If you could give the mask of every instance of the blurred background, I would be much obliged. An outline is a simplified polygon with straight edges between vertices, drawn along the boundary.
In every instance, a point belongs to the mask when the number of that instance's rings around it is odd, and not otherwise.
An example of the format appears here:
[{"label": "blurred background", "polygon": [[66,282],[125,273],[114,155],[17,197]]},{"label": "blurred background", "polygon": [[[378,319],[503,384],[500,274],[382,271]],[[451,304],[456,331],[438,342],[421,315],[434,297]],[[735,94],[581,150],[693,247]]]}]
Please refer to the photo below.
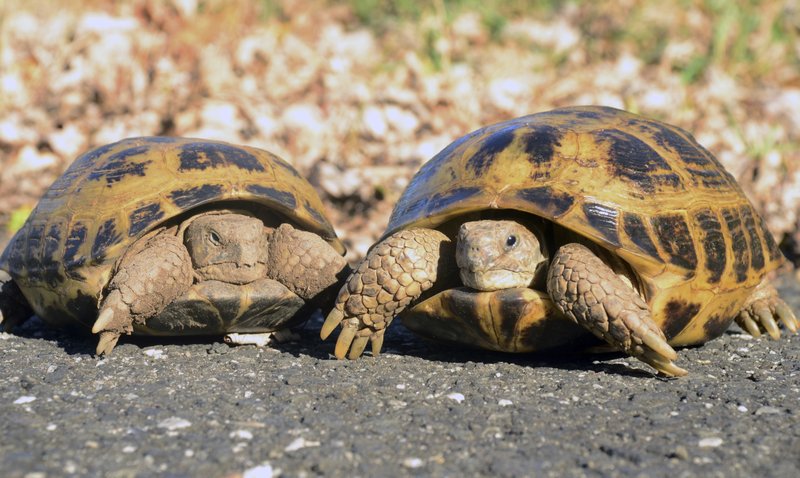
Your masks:
[{"label": "blurred background", "polygon": [[602,104],[645,114],[686,128],[734,174],[764,217],[786,254],[797,263],[800,240],[800,6],[798,1],[740,0],[613,1],[451,0],[426,1],[334,0],[239,1],[207,0],[84,0],[76,3],[53,0],[0,0],[0,248],[23,222],[40,195],[77,155],[96,146],[137,135],[179,135],[217,139],[269,149],[293,163],[319,189],[330,217],[350,249],[348,259],[358,259],[384,230],[393,204],[419,166],[454,139],[483,125],[565,105]]}]

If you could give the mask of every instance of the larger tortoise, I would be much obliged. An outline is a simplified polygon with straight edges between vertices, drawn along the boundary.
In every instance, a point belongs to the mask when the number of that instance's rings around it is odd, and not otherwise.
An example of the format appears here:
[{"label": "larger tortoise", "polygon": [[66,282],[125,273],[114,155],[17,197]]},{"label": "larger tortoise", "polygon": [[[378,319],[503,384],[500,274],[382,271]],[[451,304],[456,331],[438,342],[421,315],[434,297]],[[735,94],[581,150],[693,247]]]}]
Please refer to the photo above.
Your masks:
[{"label": "larger tortoise", "polygon": [[322,212],[324,207],[312,186],[287,163],[267,151],[221,142],[186,138],[146,137],[128,139],[94,149],[80,156],[46,192],[22,228],[16,233],[0,258],[0,319],[6,330],[35,313],[51,324],[86,327],[99,335],[98,354],[110,353],[122,334],[176,335],[181,334],[267,333],[290,326],[307,317],[309,307],[323,305],[325,297],[332,299],[348,269],[343,257],[344,249]]},{"label": "larger tortoise", "polygon": [[480,129],[453,142],[420,169],[396,205],[385,234],[348,279],[321,331],[324,339],[341,323],[335,355],[357,358],[371,340],[374,355],[380,350],[385,329],[398,313],[409,328],[430,337],[506,351],[528,351],[585,346],[597,337],[614,349],[641,359],[665,375],[678,376],[687,372],[673,363],[678,357],[673,347],[702,343],[721,335],[734,320],[756,337],[765,331],[778,338],[777,318],[795,333],[799,322],[771,285],[767,276],[785,260],[769,231],[732,176],[688,133],[676,127],[609,107],[572,107],[534,114]]}]

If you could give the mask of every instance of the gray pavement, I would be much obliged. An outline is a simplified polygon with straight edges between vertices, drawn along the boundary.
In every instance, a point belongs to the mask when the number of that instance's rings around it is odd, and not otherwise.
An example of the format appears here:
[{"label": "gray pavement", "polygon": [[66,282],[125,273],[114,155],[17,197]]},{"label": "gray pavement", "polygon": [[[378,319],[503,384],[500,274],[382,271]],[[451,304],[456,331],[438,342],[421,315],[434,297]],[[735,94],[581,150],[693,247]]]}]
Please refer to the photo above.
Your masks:
[{"label": "gray pavement", "polygon": [[[77,476],[418,476],[800,476],[800,335],[777,341],[752,339],[735,329],[702,347],[681,350],[679,364],[691,374],[675,381],[655,378],[644,365],[620,356],[518,356],[451,348],[419,340],[396,324],[388,335],[383,356],[351,362],[332,359],[333,341],[321,343],[316,333],[322,321],[317,316],[301,333],[301,341],[264,349],[247,346],[234,348],[209,340],[126,340],[106,359],[93,358],[94,339],[50,329],[36,318],[0,339],[0,475],[10,477]],[[800,311],[799,286],[787,280],[784,293],[796,311]]]}]

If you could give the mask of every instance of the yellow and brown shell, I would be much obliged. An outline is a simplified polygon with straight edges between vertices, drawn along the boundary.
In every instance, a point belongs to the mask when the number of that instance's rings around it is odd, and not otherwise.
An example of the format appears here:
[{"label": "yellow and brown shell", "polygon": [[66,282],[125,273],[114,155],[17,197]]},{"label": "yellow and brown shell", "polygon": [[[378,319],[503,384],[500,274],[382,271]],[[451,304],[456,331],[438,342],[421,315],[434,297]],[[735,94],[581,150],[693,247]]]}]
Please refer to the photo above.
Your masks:
[{"label": "yellow and brown shell", "polygon": [[344,248],[324,214],[321,201],[313,188],[291,165],[267,151],[215,141],[187,138],[143,137],[127,139],[97,148],[81,155],[45,193],[23,227],[16,234],[0,258],[0,268],[8,271],[20,287],[36,313],[56,323],[74,319],[89,325],[94,320],[101,295],[111,276],[115,263],[135,241],[154,229],[211,208],[245,209],[266,220],[289,221],[299,228],[316,233],[343,254]]},{"label": "yellow and brown shell", "polygon": [[[699,343],[720,335],[729,325],[747,297],[767,273],[779,267],[784,258],[769,231],[737,183],[716,158],[680,128],[613,108],[592,106],[556,109],[485,127],[460,138],[427,162],[412,180],[393,211],[386,235],[407,227],[437,227],[464,214],[488,210],[512,210],[533,214],[581,235],[625,260],[639,276],[654,318],[673,346]],[[423,303],[409,311],[409,316],[437,314],[461,321],[440,302]],[[530,333],[541,325],[540,314],[529,324],[514,323],[518,330],[507,334]],[[487,294],[487,311],[497,297]],[[489,347],[524,350],[522,345]],[[512,339],[496,332],[498,340]],[[503,324],[485,326],[501,330]]]}]

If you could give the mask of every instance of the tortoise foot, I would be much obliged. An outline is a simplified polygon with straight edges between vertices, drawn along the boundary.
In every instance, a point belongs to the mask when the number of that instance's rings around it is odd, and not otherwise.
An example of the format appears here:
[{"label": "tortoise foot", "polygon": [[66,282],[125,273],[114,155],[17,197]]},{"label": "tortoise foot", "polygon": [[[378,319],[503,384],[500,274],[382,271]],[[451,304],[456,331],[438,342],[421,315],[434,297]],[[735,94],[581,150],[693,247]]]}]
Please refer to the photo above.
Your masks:
[{"label": "tortoise foot", "polygon": [[568,244],[558,249],[548,273],[548,290],[556,307],[563,313],[615,348],[637,358],[653,367],[661,374],[668,376],[683,376],[688,372],[673,363],[677,358],[677,353],[667,342],[663,333],[653,320],[648,306],[637,292],[617,276],[615,272],[586,247],[579,244]]},{"label": "tortoise foot", "polygon": [[780,297],[774,287],[765,281],[756,289],[748,302],[735,319],[737,324],[751,335],[758,338],[765,332],[773,339],[780,339],[781,333],[778,322],[779,320],[787,330],[796,333],[800,327],[800,322],[787,304]]},{"label": "tortoise foot", "polygon": [[450,240],[442,233],[433,229],[415,228],[394,233],[371,248],[366,257],[352,273],[338,294],[335,305],[324,322],[320,334],[323,341],[341,324],[341,329],[335,348],[335,356],[339,359],[357,359],[362,353],[369,342],[374,356],[378,355],[383,343],[385,329],[398,314],[415,301],[436,282],[440,269],[447,266],[447,259],[439,259],[452,256]]}]

